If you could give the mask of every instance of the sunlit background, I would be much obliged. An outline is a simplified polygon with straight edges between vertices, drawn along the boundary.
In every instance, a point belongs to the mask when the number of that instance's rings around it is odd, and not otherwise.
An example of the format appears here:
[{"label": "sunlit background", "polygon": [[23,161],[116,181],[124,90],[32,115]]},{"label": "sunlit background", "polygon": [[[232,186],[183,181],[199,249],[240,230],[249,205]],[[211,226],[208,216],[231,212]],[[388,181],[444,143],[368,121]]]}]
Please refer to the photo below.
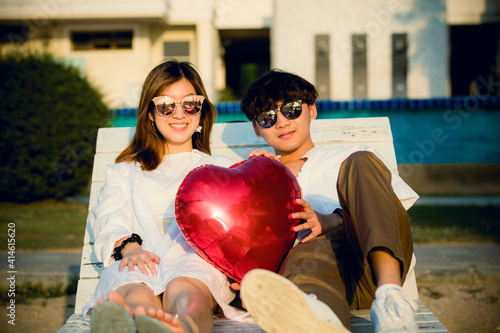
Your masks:
[{"label": "sunlit background", "polygon": [[[202,75],[208,94],[219,110],[219,122],[246,120],[239,110],[239,102],[248,84],[273,67],[299,74],[316,85],[320,95],[320,118],[388,116],[392,126],[398,163],[411,166],[412,172],[402,175],[421,194],[500,194],[499,168],[500,114],[499,82],[500,72],[500,2],[493,0],[313,0],[105,0],[1,0],[0,5],[0,47],[4,49],[20,44],[35,49],[47,50],[57,58],[74,66],[103,93],[105,103],[113,112],[113,126],[135,126],[135,114],[141,85],[149,70],[168,56],[192,62]],[[446,175],[462,180],[459,187],[454,181],[443,183]],[[443,134],[436,140],[436,130]]]}]

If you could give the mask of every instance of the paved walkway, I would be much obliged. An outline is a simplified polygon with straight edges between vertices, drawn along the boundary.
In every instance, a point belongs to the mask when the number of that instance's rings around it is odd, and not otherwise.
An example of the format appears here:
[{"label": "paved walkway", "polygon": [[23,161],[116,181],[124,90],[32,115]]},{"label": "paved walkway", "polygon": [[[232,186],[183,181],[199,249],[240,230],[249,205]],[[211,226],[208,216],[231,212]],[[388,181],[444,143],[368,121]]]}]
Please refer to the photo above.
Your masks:
[{"label": "paved walkway", "polygon": [[14,275],[17,281],[25,280],[36,280],[41,279],[66,283],[71,281],[71,279],[78,276],[80,270],[81,252],[44,251],[40,252],[32,251],[19,251],[14,254],[14,270],[9,266],[12,263],[7,252],[0,252],[0,275],[1,281],[5,281],[6,277]]},{"label": "paved walkway", "polygon": [[415,205],[474,205],[479,206],[496,205],[496,206],[500,205],[500,197],[496,196],[476,196],[472,197],[460,196],[423,196],[416,201]]},{"label": "paved walkway", "polygon": [[[484,273],[500,273],[500,244],[472,244],[468,245],[445,245],[441,246],[415,245],[415,254],[417,258],[416,272],[418,276],[432,274],[439,274],[446,273],[455,274],[475,272]],[[69,281],[79,273],[81,256],[81,252],[61,252],[53,251],[43,252],[21,251],[15,253],[15,270],[9,269],[8,255],[5,251],[0,253],[0,276],[3,282],[10,275],[15,274],[17,279],[59,279],[63,281]]]},{"label": "paved walkway", "polygon": [[489,273],[500,273],[500,244],[471,244],[467,245],[415,245],[414,250],[417,261],[415,270],[418,275],[445,273],[468,273],[472,272]]}]

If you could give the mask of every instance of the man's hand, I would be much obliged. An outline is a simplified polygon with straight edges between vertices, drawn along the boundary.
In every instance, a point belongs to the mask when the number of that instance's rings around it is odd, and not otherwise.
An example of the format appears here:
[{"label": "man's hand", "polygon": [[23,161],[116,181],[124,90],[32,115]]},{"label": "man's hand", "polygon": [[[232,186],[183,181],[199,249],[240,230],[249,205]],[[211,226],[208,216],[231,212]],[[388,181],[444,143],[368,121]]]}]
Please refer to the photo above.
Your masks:
[{"label": "man's hand", "polygon": [[295,203],[302,206],[304,210],[303,212],[292,213],[290,216],[293,219],[301,219],[306,221],[301,224],[294,227],[293,230],[296,232],[303,230],[310,229],[311,233],[307,237],[302,240],[302,243],[312,239],[331,230],[335,227],[342,223],[342,218],[337,214],[323,214],[316,212],[311,208],[309,203],[302,199],[296,199]]},{"label": "man's hand", "polygon": [[154,263],[159,264],[161,258],[150,252],[143,249],[139,244],[135,243],[128,243],[122,250],[122,254],[123,258],[119,266],[119,270],[123,271],[124,267],[128,266],[129,271],[134,271],[134,265],[136,265],[143,274],[148,275],[148,272],[146,266],[148,266],[153,276],[157,277],[157,272]]},{"label": "man's hand", "polygon": [[249,153],[249,157],[256,156],[262,156],[266,157],[271,158],[279,162],[280,162],[279,158],[280,157],[275,155],[275,154],[264,149],[255,149]]}]

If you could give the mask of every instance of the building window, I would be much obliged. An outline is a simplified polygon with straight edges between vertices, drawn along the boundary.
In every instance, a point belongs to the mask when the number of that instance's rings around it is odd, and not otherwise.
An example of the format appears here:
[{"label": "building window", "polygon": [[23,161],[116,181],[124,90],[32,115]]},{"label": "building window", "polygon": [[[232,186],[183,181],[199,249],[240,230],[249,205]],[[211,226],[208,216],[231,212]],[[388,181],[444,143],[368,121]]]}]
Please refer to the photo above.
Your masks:
[{"label": "building window", "polygon": [[27,28],[20,25],[0,25],[0,44],[17,43],[22,43],[26,42],[27,38],[27,32],[28,34]]},{"label": "building window", "polygon": [[183,57],[189,57],[190,53],[190,43],[187,41],[181,41],[177,42],[164,42],[164,56],[178,57],[182,58]]},{"label": "building window", "polygon": [[352,82],[353,98],[358,99],[362,99],[367,98],[368,94],[367,83],[367,34],[353,34],[352,37],[352,71],[353,75]]},{"label": "building window", "polygon": [[72,44],[72,48],[74,51],[91,50],[109,50],[128,49],[132,49],[133,31],[95,31],[93,32],[72,32],[71,36]]},{"label": "building window", "polygon": [[327,34],[321,34],[319,35],[315,35],[315,83],[318,90],[319,95],[319,99],[330,99],[330,36]]},{"label": "building window", "polygon": [[408,45],[407,38],[407,34],[392,34],[392,96],[395,98],[407,98],[407,70],[408,64],[407,53]]}]

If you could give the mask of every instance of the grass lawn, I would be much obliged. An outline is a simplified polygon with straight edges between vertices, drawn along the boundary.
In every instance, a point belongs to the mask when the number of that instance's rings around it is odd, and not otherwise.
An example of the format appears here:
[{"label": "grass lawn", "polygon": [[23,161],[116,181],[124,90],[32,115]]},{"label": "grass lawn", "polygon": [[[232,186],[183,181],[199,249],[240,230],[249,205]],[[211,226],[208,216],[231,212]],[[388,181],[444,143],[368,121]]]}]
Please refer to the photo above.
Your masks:
[{"label": "grass lawn", "polygon": [[0,251],[7,251],[7,245],[6,240],[10,222],[15,224],[15,244],[17,250],[74,249],[80,249],[83,245],[83,239],[86,221],[88,207],[88,203],[71,203],[51,201],[45,201],[27,204],[0,203],[0,242],[3,248]]},{"label": "grass lawn", "polygon": [[415,244],[442,244],[465,243],[478,243],[491,242],[500,243],[500,206],[417,206],[411,207],[408,212],[410,217],[413,239]]},{"label": "grass lawn", "polygon": [[[7,235],[9,222],[15,224],[16,250],[75,249],[82,248],[88,203],[70,203],[49,201],[27,204],[0,203],[0,243],[2,247],[0,251],[7,251]],[[409,211],[412,227],[413,239],[416,244],[438,244],[500,242],[500,206],[414,206]]]}]

